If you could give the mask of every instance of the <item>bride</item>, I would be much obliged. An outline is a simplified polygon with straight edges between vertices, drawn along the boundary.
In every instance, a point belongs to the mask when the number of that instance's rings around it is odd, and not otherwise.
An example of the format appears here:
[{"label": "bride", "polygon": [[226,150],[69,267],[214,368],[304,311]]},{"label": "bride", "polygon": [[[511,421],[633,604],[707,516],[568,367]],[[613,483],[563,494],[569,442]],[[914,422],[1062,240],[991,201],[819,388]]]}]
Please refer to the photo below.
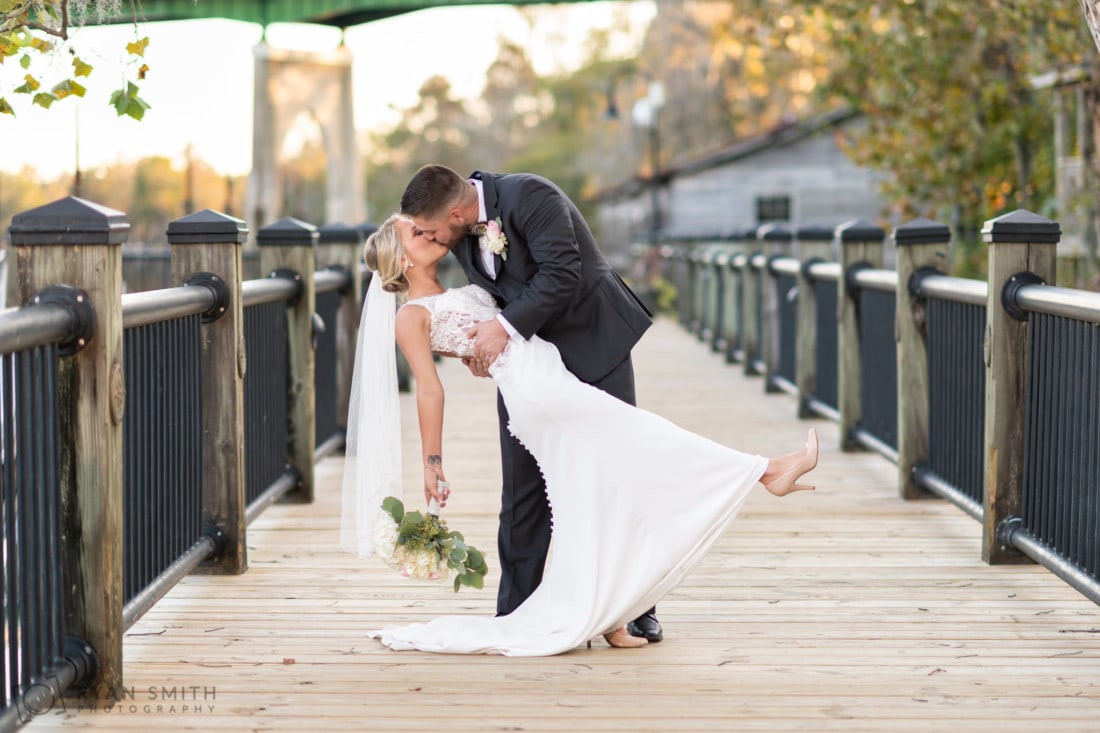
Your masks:
[{"label": "bride", "polygon": [[[695,566],[726,528],[757,481],[776,496],[811,487],[796,482],[818,463],[817,435],[811,428],[805,448],[775,459],[741,453],[683,429],[654,414],[629,405],[579,380],[563,366],[555,346],[536,336],[526,341],[513,338],[488,367],[511,416],[508,429],[537,460],[546,480],[555,540],[541,584],[523,604],[506,616],[445,615],[426,623],[389,626],[369,634],[395,650],[535,656],[564,653],[602,634],[611,646],[644,646],[647,640],[629,635],[623,625],[651,607]],[[437,264],[450,250],[418,233],[411,221],[395,213],[365,243],[365,262],[373,271],[361,327],[350,412],[341,533],[342,546],[364,558],[370,554],[374,519],[386,494],[400,494],[400,437],[393,345],[395,337],[415,377],[426,499],[446,503],[436,484],[444,479],[442,435],[444,394],[432,354],[456,357],[471,356],[473,343],[466,330],[499,312],[490,294],[475,284],[446,291],[437,278]],[[406,293],[408,300],[397,310],[395,294]]]}]

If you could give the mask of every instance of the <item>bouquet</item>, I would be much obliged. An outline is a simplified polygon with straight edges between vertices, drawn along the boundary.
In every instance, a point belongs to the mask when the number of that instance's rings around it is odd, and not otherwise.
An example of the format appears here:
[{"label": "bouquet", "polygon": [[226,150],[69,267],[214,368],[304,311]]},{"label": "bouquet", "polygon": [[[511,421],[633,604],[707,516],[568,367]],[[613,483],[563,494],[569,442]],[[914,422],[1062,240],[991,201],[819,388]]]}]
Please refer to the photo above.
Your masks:
[{"label": "bouquet", "polygon": [[420,580],[446,580],[452,578],[455,592],[463,585],[481,589],[488,569],[482,553],[471,545],[466,544],[462,534],[448,529],[446,522],[435,513],[406,512],[403,503],[391,495],[383,500],[381,513],[375,526],[374,549],[386,564],[399,571],[402,575]]}]

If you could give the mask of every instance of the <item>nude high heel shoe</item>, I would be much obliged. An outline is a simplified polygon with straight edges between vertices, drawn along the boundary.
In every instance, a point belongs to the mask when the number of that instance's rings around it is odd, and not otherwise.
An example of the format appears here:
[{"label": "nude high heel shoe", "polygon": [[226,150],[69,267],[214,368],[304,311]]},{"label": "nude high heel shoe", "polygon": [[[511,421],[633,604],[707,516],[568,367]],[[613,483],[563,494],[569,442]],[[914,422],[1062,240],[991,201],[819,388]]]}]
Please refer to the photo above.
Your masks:
[{"label": "nude high heel shoe", "polygon": [[[635,637],[628,633],[625,626],[608,633],[602,635],[611,647],[618,648],[636,648],[648,645],[648,640],[641,637]],[[591,648],[592,643],[590,639],[587,643],[588,648]]]},{"label": "nude high heel shoe", "polygon": [[816,430],[811,428],[808,433],[807,442],[801,458],[797,460],[794,466],[770,482],[764,485],[769,492],[777,496],[782,496],[800,490],[812,490],[817,488],[813,485],[800,484],[796,481],[816,466],[818,461],[818,441]]}]

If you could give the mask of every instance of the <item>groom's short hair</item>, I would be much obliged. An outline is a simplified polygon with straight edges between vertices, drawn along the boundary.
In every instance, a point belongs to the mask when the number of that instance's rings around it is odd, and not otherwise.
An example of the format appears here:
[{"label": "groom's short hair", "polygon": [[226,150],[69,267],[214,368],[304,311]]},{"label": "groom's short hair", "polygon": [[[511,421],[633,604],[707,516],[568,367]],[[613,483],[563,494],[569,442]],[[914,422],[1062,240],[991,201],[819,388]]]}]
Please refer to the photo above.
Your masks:
[{"label": "groom's short hair", "polygon": [[421,167],[410,180],[401,196],[401,212],[409,216],[426,216],[430,218],[438,218],[445,215],[448,208],[460,200],[467,184],[466,180],[454,170],[446,166],[435,164],[430,164]]}]

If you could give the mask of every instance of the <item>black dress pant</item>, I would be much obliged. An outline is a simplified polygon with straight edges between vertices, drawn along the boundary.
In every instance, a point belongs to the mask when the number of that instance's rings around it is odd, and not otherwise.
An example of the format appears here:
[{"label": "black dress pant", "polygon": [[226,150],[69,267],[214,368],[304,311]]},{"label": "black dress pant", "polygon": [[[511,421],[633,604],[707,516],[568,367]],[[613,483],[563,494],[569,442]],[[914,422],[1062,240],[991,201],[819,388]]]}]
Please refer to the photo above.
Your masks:
[{"label": "black dress pant", "polygon": [[[500,433],[503,479],[498,545],[501,574],[498,593],[497,615],[506,615],[520,605],[540,584],[551,539],[552,521],[544,481],[535,459],[507,430],[508,416],[502,397],[498,391],[497,399]],[[629,356],[610,372],[592,385],[632,405],[636,404],[635,382],[632,362]]]}]

